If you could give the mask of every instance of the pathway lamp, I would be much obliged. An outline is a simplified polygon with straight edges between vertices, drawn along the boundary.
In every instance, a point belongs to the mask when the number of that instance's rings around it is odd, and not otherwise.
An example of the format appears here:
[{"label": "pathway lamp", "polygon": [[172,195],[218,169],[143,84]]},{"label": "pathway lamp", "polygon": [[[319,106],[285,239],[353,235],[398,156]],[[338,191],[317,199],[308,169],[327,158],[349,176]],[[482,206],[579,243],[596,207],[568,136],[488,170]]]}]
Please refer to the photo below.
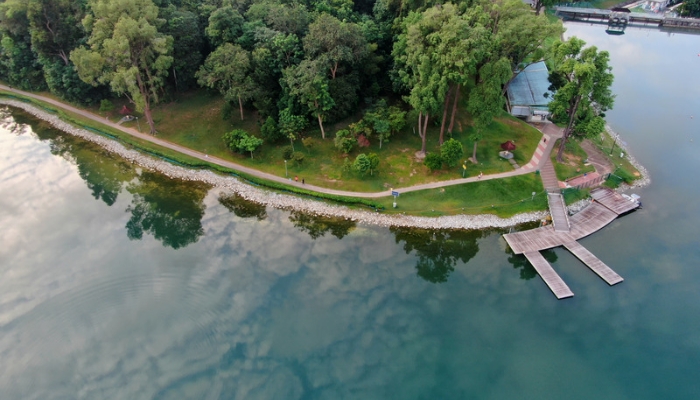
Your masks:
[{"label": "pathway lamp", "polygon": [[287,161],[285,158],[284,162],[285,168],[285,177],[288,177],[287,165]]},{"label": "pathway lamp", "polygon": [[137,124],[139,133],[141,131],[140,128],[140,122],[138,117],[135,117]]}]

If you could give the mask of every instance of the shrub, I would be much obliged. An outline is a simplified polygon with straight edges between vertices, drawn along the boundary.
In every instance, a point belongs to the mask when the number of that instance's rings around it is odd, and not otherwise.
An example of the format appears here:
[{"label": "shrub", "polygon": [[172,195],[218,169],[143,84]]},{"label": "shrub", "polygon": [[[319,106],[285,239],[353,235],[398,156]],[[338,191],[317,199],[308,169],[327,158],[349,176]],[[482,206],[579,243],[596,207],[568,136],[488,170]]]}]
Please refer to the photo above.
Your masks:
[{"label": "shrub", "polygon": [[449,139],[443,143],[440,150],[441,154],[442,161],[449,166],[452,167],[456,166],[458,162],[463,156],[464,153],[463,146],[460,142],[454,139]]},{"label": "shrub", "polygon": [[286,160],[291,160],[294,153],[294,151],[292,147],[290,146],[285,146],[282,151],[283,157]]},{"label": "shrub", "polygon": [[336,137],[334,140],[335,147],[344,153],[347,154],[351,152],[356,142],[352,134],[349,130],[340,130],[336,133]]},{"label": "shrub", "polygon": [[364,175],[371,170],[371,162],[368,156],[364,153],[358,155],[355,160],[353,164],[353,169],[362,175]]},{"label": "shrub", "polygon": [[303,163],[305,157],[303,153],[301,152],[294,152],[292,156],[292,158],[295,163],[295,164],[300,165]]},{"label": "shrub", "polygon": [[301,140],[304,147],[308,150],[309,150],[314,146],[315,142],[313,138],[311,137],[307,137]]},{"label": "shrub", "polygon": [[279,130],[276,121],[271,117],[267,117],[267,118],[261,127],[261,134],[264,140],[270,143],[272,143],[281,139],[285,138],[284,134]]},{"label": "shrub", "polygon": [[443,161],[441,156],[439,154],[435,153],[429,153],[426,157],[424,161],[424,164],[432,171],[434,171],[442,168]]},{"label": "shrub", "polygon": [[233,151],[237,151],[241,152],[246,150],[241,150],[240,144],[242,139],[249,137],[246,132],[240,129],[233,129],[235,130],[225,133],[222,137],[223,141],[229,149]]},{"label": "shrub", "polygon": [[114,107],[113,103],[110,100],[104,99],[102,101],[101,99],[99,111],[103,112],[107,112],[112,110]]}]

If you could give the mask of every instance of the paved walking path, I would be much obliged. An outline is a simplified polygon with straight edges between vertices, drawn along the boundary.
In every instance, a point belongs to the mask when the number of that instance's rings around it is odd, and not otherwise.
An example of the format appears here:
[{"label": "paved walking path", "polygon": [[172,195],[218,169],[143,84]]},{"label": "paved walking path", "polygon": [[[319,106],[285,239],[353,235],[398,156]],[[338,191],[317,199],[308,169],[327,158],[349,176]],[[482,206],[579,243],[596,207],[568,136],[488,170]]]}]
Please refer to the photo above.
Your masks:
[{"label": "paved walking path", "polygon": [[[330,189],[308,184],[288,181],[290,179],[263,172],[191,149],[130,128],[125,127],[112,122],[98,115],[47,97],[11,88],[0,84],[0,89],[27,97],[36,99],[81,116],[138,138],[201,160],[215,164],[259,178],[284,184],[302,187],[306,190],[335,195],[360,198],[377,198],[391,196],[391,190],[376,192],[355,192]],[[402,188],[393,188],[393,190],[403,193],[450,186],[483,180],[500,179],[530,173],[538,169],[543,162],[547,160],[557,138],[561,137],[561,129],[550,123],[534,124],[536,128],[543,132],[543,137],[531,159],[526,165],[516,170],[501,173],[457,179],[423,184]]]}]

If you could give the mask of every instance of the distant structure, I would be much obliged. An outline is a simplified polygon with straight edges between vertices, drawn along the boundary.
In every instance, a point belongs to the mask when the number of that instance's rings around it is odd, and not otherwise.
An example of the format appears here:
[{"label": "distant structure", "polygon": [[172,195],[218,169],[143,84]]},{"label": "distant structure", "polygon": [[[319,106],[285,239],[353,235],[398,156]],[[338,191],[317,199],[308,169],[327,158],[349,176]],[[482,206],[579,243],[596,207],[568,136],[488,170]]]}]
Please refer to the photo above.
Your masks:
[{"label": "distant structure", "polygon": [[548,104],[551,100],[551,96],[548,91],[550,84],[548,78],[549,73],[544,61],[541,61],[530,65],[516,75],[514,79],[508,84],[507,94],[508,110],[514,116],[530,121],[540,121],[545,119],[549,114]]}]

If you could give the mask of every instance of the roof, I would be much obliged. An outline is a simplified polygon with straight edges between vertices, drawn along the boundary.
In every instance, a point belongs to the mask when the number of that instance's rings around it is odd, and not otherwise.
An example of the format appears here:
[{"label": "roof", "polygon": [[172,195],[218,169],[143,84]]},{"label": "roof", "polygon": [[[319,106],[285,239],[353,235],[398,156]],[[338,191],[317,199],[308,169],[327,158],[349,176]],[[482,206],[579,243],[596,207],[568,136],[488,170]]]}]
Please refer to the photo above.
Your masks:
[{"label": "roof", "polygon": [[520,106],[535,106],[546,107],[551,100],[543,95],[548,92],[550,84],[548,80],[548,71],[545,62],[541,61],[528,66],[513,79],[508,86],[507,94],[511,107]]}]

